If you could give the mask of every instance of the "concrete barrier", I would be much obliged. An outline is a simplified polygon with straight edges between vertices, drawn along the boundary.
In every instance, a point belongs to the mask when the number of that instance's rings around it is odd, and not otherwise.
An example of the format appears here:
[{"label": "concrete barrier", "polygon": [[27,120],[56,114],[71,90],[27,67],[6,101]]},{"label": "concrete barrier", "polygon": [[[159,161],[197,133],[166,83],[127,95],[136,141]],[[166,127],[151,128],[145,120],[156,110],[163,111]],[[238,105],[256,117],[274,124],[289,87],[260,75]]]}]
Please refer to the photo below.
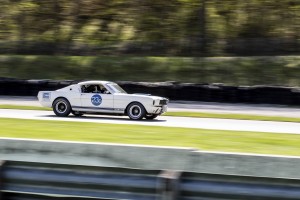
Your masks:
[{"label": "concrete barrier", "polygon": [[287,178],[300,178],[300,157],[290,157],[261,155],[243,154],[223,153],[200,151],[190,148],[155,147],[151,146],[127,145],[92,143],[69,142],[36,140],[18,139],[12,139],[0,138],[0,160],[7,160],[41,162],[67,164],[75,164],[95,166],[120,167],[148,169],[166,169],[207,173],[244,175],[255,176],[280,177]]},{"label": "concrete barrier", "polygon": [[280,156],[249,154],[244,154],[226,153],[216,152],[194,151],[191,155],[192,157],[190,166],[187,171],[202,172],[208,173],[227,174],[231,174],[253,176],[271,177],[300,178],[300,173],[299,169],[300,165],[300,157],[286,156]]},{"label": "concrete barrier", "polygon": [[78,164],[98,166],[121,167],[151,169],[183,169],[187,167],[186,164],[190,163],[189,159],[190,159],[189,155],[192,149],[184,148],[169,148],[145,146],[122,145],[102,143],[88,143],[72,142],[52,141],[38,140],[16,139],[10,139],[0,138],[0,159],[5,160],[30,161],[69,164]]}]

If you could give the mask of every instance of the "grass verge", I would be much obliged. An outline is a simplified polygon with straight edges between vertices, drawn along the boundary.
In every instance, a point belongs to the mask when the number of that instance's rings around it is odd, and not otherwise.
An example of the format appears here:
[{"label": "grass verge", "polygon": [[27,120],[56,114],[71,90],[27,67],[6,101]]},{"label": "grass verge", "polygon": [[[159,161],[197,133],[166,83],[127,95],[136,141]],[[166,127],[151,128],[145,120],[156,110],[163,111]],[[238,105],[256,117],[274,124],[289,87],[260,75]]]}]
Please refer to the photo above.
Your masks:
[{"label": "grass verge", "polygon": [[14,105],[2,104],[4,105],[0,105],[0,109],[12,109],[27,110],[42,110],[49,111],[53,109],[45,107],[33,106],[28,106],[18,105]]},{"label": "grass verge", "polygon": [[[165,116],[184,117],[206,118],[230,119],[249,120],[272,121],[287,122],[300,122],[300,118],[287,117],[273,116],[250,115],[242,114],[224,114],[214,113],[194,112],[166,112],[168,113],[164,114]],[[49,108],[34,106],[30,106],[10,105],[0,105],[0,109],[10,109],[31,110],[41,110],[50,111],[53,109]]]},{"label": "grass verge", "polygon": [[1,118],[0,121],[1,126],[0,137],[8,137],[38,139],[65,140],[72,141],[97,142],[103,142],[129,144],[154,145],[157,146],[171,146],[196,148],[202,150],[251,153],[268,154],[287,155],[300,156],[300,135],[293,134],[267,133],[256,132],[234,131],[209,130],[201,129],[178,128],[130,125],[105,124],[80,122],[46,121]]},{"label": "grass verge", "polygon": [[288,122],[300,122],[300,118],[289,117],[273,116],[252,115],[242,114],[226,114],[214,113],[194,112],[167,112],[166,115],[169,116],[174,116],[178,117],[182,116],[187,117],[206,118],[210,118],[229,119],[248,120],[271,121]]}]

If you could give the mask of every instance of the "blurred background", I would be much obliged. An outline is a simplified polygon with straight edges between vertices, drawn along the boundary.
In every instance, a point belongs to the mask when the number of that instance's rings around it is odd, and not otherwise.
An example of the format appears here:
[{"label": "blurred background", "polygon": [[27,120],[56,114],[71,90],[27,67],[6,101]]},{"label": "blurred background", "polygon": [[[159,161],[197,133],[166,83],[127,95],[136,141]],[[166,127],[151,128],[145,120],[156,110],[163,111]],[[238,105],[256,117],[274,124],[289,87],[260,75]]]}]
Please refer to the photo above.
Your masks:
[{"label": "blurred background", "polygon": [[7,77],[33,79],[94,79],[144,81],[173,81],[199,83],[223,83],[229,85],[263,85],[300,86],[300,1],[296,0],[221,0],[89,0],[2,0],[0,10],[0,77]]}]

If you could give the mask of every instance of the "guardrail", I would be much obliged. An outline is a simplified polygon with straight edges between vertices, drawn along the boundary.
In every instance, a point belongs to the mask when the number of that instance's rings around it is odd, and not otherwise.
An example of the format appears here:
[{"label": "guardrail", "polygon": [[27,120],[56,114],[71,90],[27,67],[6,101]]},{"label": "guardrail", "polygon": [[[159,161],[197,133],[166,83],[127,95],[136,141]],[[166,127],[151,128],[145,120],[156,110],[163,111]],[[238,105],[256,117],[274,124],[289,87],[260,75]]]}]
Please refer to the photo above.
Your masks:
[{"label": "guardrail", "polygon": [[200,150],[189,148],[148,146],[138,145],[115,144],[101,143],[90,143],[63,141],[38,140],[26,139],[0,138],[0,160],[9,160],[35,162],[68,164],[75,165],[103,166],[110,167],[136,168],[153,170],[166,169],[204,173],[221,174],[231,174],[251,176],[259,176],[293,178],[300,178],[300,157],[245,154],[200,151]]},{"label": "guardrail", "polygon": [[139,170],[120,168],[115,168],[97,167],[73,165],[52,164],[25,162],[7,161],[2,166],[2,188],[1,190],[5,199],[19,199],[25,197],[25,199],[47,199],[51,197],[63,198],[67,197],[73,199],[93,198],[100,199],[122,199],[145,200],[149,200],[156,199],[156,189],[157,179],[159,172],[158,170]]},{"label": "guardrail", "polygon": [[267,199],[271,200],[288,199],[300,199],[300,179],[290,179],[226,175],[199,173],[171,171],[149,170],[122,168],[94,167],[90,166],[55,164],[31,162],[4,161],[1,166],[1,190],[2,199],[7,200],[18,200],[22,199],[29,200],[72,199],[115,199],[150,200],[192,200],[201,199],[205,200],[252,199]]}]

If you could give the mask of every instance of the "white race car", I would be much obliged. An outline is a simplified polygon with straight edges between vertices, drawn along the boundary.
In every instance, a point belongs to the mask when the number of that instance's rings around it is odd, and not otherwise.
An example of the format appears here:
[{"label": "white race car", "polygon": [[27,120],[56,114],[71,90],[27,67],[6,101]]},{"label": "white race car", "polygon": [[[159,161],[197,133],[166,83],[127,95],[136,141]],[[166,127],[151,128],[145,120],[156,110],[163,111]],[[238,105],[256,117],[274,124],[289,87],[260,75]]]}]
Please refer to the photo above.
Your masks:
[{"label": "white race car", "polygon": [[130,119],[139,120],[144,117],[147,119],[153,119],[167,111],[168,98],[166,98],[144,94],[128,94],[117,84],[113,82],[103,81],[86,81],[71,85],[55,91],[40,91],[38,94],[38,99],[42,106],[47,107],[52,107],[55,114],[63,117],[67,116],[71,113],[76,116],[81,116],[86,113],[95,114],[105,114],[128,115]]}]

